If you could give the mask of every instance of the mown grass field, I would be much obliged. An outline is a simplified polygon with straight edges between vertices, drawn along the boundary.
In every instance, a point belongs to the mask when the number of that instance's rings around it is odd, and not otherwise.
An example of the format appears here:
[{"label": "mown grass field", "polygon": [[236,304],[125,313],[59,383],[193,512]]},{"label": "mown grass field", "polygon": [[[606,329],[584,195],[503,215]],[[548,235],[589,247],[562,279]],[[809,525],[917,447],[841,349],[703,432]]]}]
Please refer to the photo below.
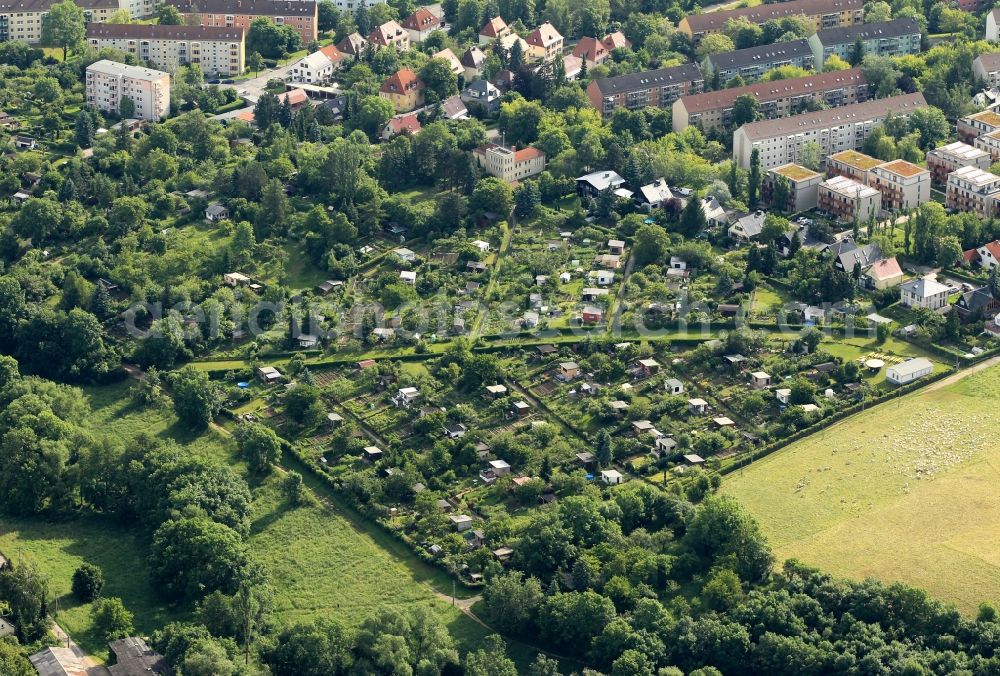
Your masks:
[{"label": "mown grass field", "polygon": [[858,579],[871,576],[887,581],[900,580],[928,590],[933,596],[954,603],[962,612],[972,613],[983,600],[1000,601],[1000,446],[1000,419],[994,413],[1000,395],[1000,366],[995,366],[945,386],[922,391],[863,412],[766,458],[724,480],[723,491],[737,497],[757,518],[781,561],[793,557],[832,573]]},{"label": "mown grass field", "polygon": [[[276,592],[276,611],[281,621],[291,623],[326,616],[355,625],[384,606],[402,608],[418,604],[433,604],[465,650],[475,646],[487,631],[434,595],[432,589],[449,587],[445,573],[420,563],[400,542],[335,506],[292,507],[282,498],[279,475],[260,481],[251,481],[254,500],[249,544],[254,554],[267,564]],[[31,560],[48,576],[52,598],[56,599],[57,619],[82,646],[97,657],[105,657],[105,644],[92,628],[89,605],[76,602],[70,593],[72,573],[85,560],[101,567],[107,580],[105,595],[120,597],[135,615],[136,628],[145,635],[168,622],[191,618],[191,608],[171,609],[161,602],[148,578],[148,534],[133,526],[96,516],[85,516],[52,523],[39,519],[0,518],[0,552],[11,558]],[[142,432],[178,441],[192,453],[245,470],[230,438],[214,430],[195,436],[178,423],[170,407],[136,407],[130,402],[128,382],[86,391],[93,410],[92,429],[127,440]],[[530,659],[525,649],[511,650],[523,666]],[[321,487],[307,477],[311,488]]]}]

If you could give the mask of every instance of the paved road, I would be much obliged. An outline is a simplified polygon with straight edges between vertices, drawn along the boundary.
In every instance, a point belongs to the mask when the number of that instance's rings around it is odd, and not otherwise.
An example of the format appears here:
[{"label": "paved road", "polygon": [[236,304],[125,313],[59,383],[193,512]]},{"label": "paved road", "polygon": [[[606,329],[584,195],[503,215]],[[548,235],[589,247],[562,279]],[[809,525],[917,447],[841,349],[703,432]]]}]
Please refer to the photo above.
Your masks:
[{"label": "paved road", "polygon": [[296,60],[285,65],[275,68],[262,71],[256,77],[245,80],[239,80],[234,84],[229,86],[239,91],[244,92],[241,96],[254,104],[264,91],[268,81],[275,78],[286,80],[290,74],[296,62]]}]

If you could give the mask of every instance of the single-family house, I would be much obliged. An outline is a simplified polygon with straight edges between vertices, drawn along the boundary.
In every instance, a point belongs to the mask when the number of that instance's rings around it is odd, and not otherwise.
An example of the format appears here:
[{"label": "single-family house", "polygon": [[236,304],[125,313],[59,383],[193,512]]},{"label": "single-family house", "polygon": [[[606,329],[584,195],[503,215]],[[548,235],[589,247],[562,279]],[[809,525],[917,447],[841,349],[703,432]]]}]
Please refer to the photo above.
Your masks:
[{"label": "single-family house", "polygon": [[729,228],[729,235],[733,238],[738,240],[749,241],[758,238],[763,230],[766,217],[766,212],[760,210],[745,215],[737,219],[735,223]]},{"label": "single-family house", "polygon": [[487,46],[492,44],[496,41],[511,34],[511,29],[507,24],[499,15],[488,20],[479,32],[478,41],[480,46]]},{"label": "single-family house", "polygon": [[881,259],[872,264],[863,274],[867,286],[873,289],[880,290],[900,285],[903,280],[903,272],[895,256],[887,259]]},{"label": "single-family house", "polygon": [[534,59],[545,61],[551,61],[561,54],[564,40],[562,36],[550,22],[546,21],[532,32],[528,37],[526,41],[529,47],[528,56]]},{"label": "single-family house", "polygon": [[461,99],[469,108],[478,107],[481,113],[488,116],[492,116],[499,112],[501,98],[502,94],[498,88],[487,80],[479,78],[470,82],[461,92]]},{"label": "single-family house", "polygon": [[402,26],[408,34],[410,43],[421,43],[430,35],[432,31],[440,29],[444,23],[441,17],[436,16],[425,7],[418,7],[412,14],[403,21]]},{"label": "single-family house", "polygon": [[948,305],[949,287],[929,278],[921,278],[906,282],[900,285],[900,301],[904,306],[934,310],[938,310]]},{"label": "single-family house", "polygon": [[617,172],[611,170],[597,171],[576,178],[577,190],[582,197],[591,197],[595,198],[606,190],[614,190],[625,185],[626,181]]}]

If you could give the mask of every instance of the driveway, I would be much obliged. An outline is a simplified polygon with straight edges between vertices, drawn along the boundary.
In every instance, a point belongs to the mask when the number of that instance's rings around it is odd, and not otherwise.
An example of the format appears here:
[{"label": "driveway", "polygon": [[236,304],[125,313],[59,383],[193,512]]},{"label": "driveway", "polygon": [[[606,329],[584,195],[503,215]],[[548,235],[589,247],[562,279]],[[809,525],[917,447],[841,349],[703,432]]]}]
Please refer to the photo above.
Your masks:
[{"label": "driveway", "polygon": [[234,84],[229,86],[243,92],[240,96],[250,103],[255,103],[264,91],[268,81],[276,78],[284,81],[287,80],[294,66],[297,61],[293,61],[285,65],[274,68],[261,71],[260,74],[255,77],[244,80],[239,80]]}]

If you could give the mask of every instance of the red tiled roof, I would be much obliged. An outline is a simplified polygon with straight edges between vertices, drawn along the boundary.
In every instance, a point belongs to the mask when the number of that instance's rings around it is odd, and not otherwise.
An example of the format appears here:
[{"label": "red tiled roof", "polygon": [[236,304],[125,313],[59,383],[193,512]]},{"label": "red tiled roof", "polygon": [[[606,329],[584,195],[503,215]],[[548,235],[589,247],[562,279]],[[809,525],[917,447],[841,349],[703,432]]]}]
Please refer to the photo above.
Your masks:
[{"label": "red tiled roof", "polygon": [[530,45],[544,48],[562,39],[562,36],[550,22],[545,22],[531,33],[526,41]]},{"label": "red tiled roof", "polygon": [[903,274],[901,268],[896,258],[892,258],[880,260],[874,263],[869,272],[869,276],[875,279],[886,279]]},{"label": "red tiled roof", "polygon": [[253,108],[248,108],[235,114],[233,119],[244,121],[249,123],[253,123],[255,119]]},{"label": "red tiled roof", "polygon": [[609,52],[619,48],[627,47],[631,47],[631,43],[620,30],[603,36],[602,43]]},{"label": "red tiled roof", "polygon": [[304,89],[296,88],[278,95],[277,97],[280,103],[283,103],[287,100],[290,106],[302,105],[308,101],[308,96]]},{"label": "red tiled roof", "polygon": [[977,262],[979,259],[979,254],[977,249],[970,249],[963,252],[962,258],[964,262],[969,263]]},{"label": "red tiled roof", "polygon": [[411,134],[415,134],[421,130],[421,126],[416,113],[409,114],[391,118],[388,125],[394,135],[406,132]]},{"label": "red tiled roof", "polygon": [[996,260],[1000,260],[1000,240],[995,240],[991,242],[984,245],[984,246],[992,255]]},{"label": "red tiled roof", "polygon": [[413,70],[409,68],[402,68],[384,81],[380,88],[380,92],[388,94],[402,94],[413,88],[422,89],[424,84]]},{"label": "red tiled roof", "polygon": [[411,30],[422,31],[440,25],[441,21],[428,10],[424,7],[420,7],[410,15],[403,23],[403,27]]},{"label": "red tiled roof", "polygon": [[606,56],[607,50],[604,45],[595,38],[591,37],[582,37],[572,51],[572,55],[576,57],[582,57],[591,62],[595,62],[599,57]]},{"label": "red tiled roof", "polygon": [[531,160],[539,157],[543,157],[545,153],[533,147],[528,147],[514,151],[514,162],[522,162]]},{"label": "red tiled roof", "polygon": [[320,48],[320,52],[324,54],[331,62],[336,63],[343,59],[345,55],[334,45],[331,44]]},{"label": "red tiled roof", "polygon": [[485,24],[479,34],[490,38],[495,38],[508,27],[504,20],[498,16],[491,19]]},{"label": "red tiled roof", "polygon": [[710,110],[724,109],[732,105],[740,95],[750,95],[762,103],[812,93],[820,93],[827,90],[867,84],[859,67],[845,70],[761,83],[689,95],[681,97],[683,107],[689,115]]}]

